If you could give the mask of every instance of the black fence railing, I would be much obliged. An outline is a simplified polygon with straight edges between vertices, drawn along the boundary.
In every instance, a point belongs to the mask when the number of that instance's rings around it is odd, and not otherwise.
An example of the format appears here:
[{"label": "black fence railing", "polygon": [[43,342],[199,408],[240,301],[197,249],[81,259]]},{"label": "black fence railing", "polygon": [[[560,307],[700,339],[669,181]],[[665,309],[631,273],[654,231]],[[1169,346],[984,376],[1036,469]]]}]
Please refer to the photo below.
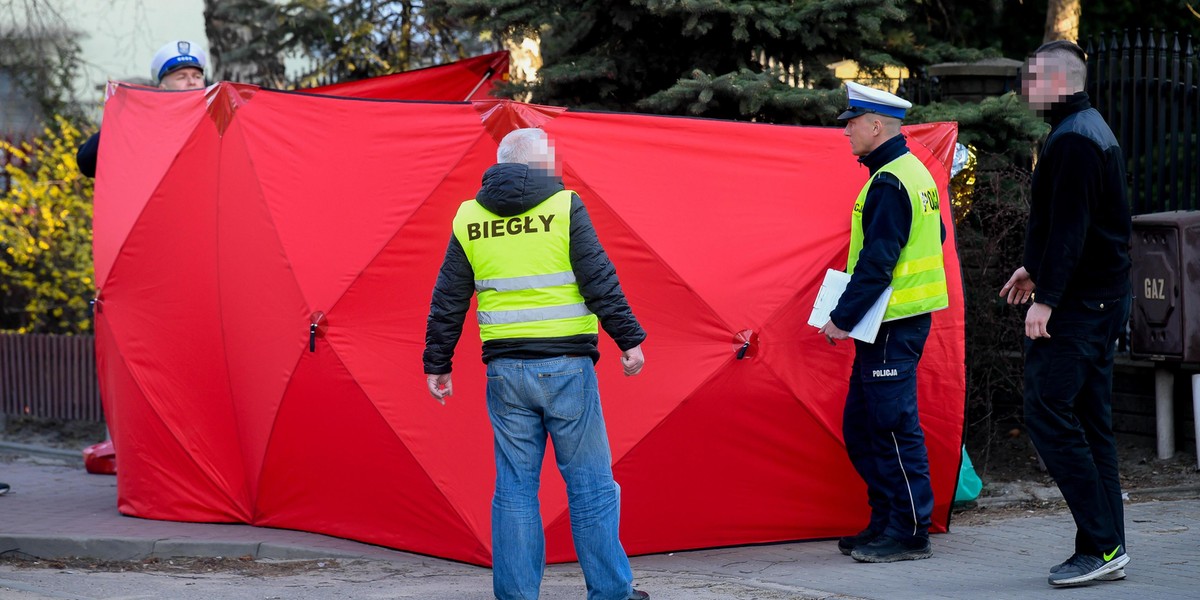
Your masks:
[{"label": "black fence railing", "polygon": [[1088,58],[1088,92],[1096,109],[1101,112],[1117,137],[1126,157],[1131,207],[1134,214],[1200,209],[1200,96],[1197,89],[1200,68],[1191,38],[1160,32],[1135,30],[1099,36],[1084,42]]}]

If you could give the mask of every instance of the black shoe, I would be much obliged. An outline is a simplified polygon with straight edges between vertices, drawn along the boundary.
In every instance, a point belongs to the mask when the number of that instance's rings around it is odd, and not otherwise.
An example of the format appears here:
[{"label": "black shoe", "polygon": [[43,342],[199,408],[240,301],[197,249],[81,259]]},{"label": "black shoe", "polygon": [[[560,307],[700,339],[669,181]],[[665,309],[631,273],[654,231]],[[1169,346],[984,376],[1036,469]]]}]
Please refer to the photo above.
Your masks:
[{"label": "black shoe", "polygon": [[7,493],[10,489],[10,488],[9,484],[4,483],[0,483],[0,495],[3,495]]},{"label": "black shoe", "polygon": [[869,528],[867,528],[852,536],[845,536],[838,539],[838,548],[842,554],[849,556],[856,547],[868,544],[881,535],[880,533]]},{"label": "black shoe", "polygon": [[[1125,579],[1127,576],[1123,568],[1118,568],[1115,570],[1101,575],[1095,578],[1099,581],[1117,581]],[[1062,563],[1056,565],[1049,570],[1051,574],[1057,573],[1064,568],[1072,565],[1079,556],[1079,554],[1074,554]]]},{"label": "black shoe", "polygon": [[909,560],[925,559],[932,556],[931,546],[927,537],[915,537],[908,541],[901,541],[886,535],[882,535],[868,544],[856,548],[850,553],[851,557],[860,562],[882,563]]},{"label": "black shoe", "polygon": [[627,600],[648,600],[650,597],[648,593],[636,589],[632,591]]},{"label": "black shoe", "polygon": [[1079,585],[1098,580],[1109,581],[1123,578],[1124,574],[1123,568],[1129,561],[1129,557],[1119,545],[1110,556],[1104,558],[1083,554],[1076,554],[1065,562],[1053,568],[1047,582],[1051,585],[1057,587],[1063,587]]},{"label": "black shoe", "polygon": [[1061,563],[1050,568],[1050,573],[1057,573],[1064,568],[1068,567],[1074,563],[1074,561],[1078,558],[1079,553],[1074,554],[1062,563]]}]

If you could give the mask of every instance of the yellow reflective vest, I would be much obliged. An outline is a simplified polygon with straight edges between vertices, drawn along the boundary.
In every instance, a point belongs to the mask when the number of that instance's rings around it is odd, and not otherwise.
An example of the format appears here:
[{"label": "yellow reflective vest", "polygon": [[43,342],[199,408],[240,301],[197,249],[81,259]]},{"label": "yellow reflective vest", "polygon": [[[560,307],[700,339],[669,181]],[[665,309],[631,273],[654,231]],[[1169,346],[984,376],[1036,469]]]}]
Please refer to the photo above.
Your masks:
[{"label": "yellow reflective vest", "polygon": [[546,338],[598,333],[598,319],[586,306],[575,278],[570,259],[570,213],[572,190],[562,190],[524,213],[508,217],[501,217],[487,210],[475,200],[463,202],[453,220],[453,231],[473,269],[478,302],[477,315],[482,340],[521,338]]},{"label": "yellow reflective vest", "polygon": [[892,294],[882,320],[888,321],[948,308],[948,297],[942,250],[940,204],[940,196],[933,178],[918,158],[909,152],[881,167],[863,187],[854,206],[847,270],[852,275],[863,245],[862,212],[868,189],[879,173],[888,172],[898,177],[909,197],[913,216],[907,243],[902,249],[892,275]]}]

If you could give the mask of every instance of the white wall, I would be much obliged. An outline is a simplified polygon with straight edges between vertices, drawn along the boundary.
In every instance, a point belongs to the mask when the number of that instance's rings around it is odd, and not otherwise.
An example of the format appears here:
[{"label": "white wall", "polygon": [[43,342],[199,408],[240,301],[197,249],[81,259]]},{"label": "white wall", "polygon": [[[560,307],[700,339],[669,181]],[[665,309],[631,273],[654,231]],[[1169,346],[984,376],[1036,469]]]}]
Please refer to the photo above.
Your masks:
[{"label": "white wall", "polygon": [[[63,19],[67,28],[75,33],[82,50],[82,61],[75,86],[77,99],[98,119],[105,84],[109,79],[142,83],[149,83],[150,62],[156,50],[171,39],[187,39],[200,44],[207,52],[208,44],[204,26],[204,0],[36,0],[51,5]],[[0,24],[25,21],[22,12],[26,0],[8,3],[17,9],[17,14],[0,15]]]},{"label": "white wall", "polygon": [[63,7],[61,13],[75,30],[83,34],[80,40],[84,60],[76,88],[81,102],[99,104],[103,98],[103,86],[108,79],[149,83],[151,58],[162,45],[174,39],[188,39],[208,50],[203,12],[204,0],[55,0]]}]

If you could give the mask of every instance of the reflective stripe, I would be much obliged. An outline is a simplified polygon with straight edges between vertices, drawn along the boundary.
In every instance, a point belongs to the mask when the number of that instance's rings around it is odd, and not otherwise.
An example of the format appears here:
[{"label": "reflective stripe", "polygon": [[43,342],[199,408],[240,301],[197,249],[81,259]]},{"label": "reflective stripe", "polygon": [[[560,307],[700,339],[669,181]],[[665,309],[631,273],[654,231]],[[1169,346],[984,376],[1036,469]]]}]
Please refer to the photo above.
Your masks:
[{"label": "reflective stripe", "polygon": [[477,311],[478,324],[483,325],[508,324],[552,320],[586,316],[591,314],[585,303],[567,305],[503,311]]},{"label": "reflective stripe", "polygon": [[915,287],[894,290],[888,302],[889,306],[892,305],[903,304],[920,300],[933,299],[939,296],[943,296],[947,294],[947,285],[945,281],[939,281]]},{"label": "reflective stripe", "polygon": [[906,489],[908,491],[914,526],[912,535],[916,536],[918,532],[918,520],[915,502],[910,483],[905,469],[897,439],[894,432],[891,435],[893,439],[893,443],[896,450],[898,462],[905,481]]},{"label": "reflective stripe", "polygon": [[893,273],[894,277],[901,277],[914,274],[921,273],[943,267],[944,260],[942,254],[937,254],[916,259],[905,261],[897,265]]},{"label": "reflective stripe", "polygon": [[477,292],[492,291],[502,292],[524,290],[576,283],[575,274],[571,271],[565,271],[551,274],[522,276],[503,278],[498,278],[475,281],[475,288]]}]

